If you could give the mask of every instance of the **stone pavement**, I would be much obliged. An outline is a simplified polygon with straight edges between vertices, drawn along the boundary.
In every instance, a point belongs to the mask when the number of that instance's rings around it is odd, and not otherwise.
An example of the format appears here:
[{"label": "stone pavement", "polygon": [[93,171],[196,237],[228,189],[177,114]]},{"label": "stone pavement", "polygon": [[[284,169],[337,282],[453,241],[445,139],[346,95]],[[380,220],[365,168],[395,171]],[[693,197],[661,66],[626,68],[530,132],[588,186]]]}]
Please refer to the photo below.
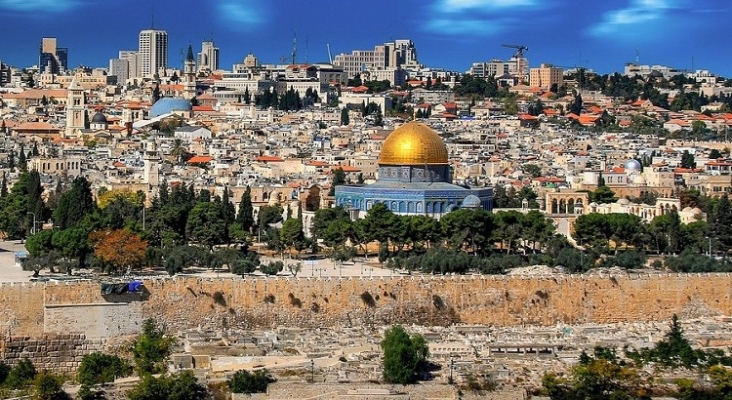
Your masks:
[{"label": "stone pavement", "polygon": [[0,241],[0,282],[29,282],[33,274],[33,271],[23,271],[21,267],[16,265],[15,260],[15,252],[26,251],[24,243],[16,240],[11,241]]}]

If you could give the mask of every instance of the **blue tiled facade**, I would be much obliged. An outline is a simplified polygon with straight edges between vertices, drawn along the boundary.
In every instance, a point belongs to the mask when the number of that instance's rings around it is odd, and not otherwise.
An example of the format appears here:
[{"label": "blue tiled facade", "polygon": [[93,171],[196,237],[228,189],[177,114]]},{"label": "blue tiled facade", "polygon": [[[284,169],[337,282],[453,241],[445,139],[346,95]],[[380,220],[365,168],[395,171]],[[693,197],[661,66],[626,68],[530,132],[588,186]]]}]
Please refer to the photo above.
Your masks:
[{"label": "blue tiled facade", "polygon": [[352,211],[357,211],[358,218],[363,218],[370,209],[377,203],[383,203],[394,213],[402,215],[427,215],[438,219],[443,215],[453,210],[463,207],[463,200],[467,197],[472,195],[478,198],[481,208],[491,211],[493,191],[491,187],[473,188],[467,188],[449,183],[450,175],[448,165],[400,166],[381,165],[379,169],[379,178],[377,182],[369,185],[357,186],[343,185],[337,186],[335,192],[336,204]]}]

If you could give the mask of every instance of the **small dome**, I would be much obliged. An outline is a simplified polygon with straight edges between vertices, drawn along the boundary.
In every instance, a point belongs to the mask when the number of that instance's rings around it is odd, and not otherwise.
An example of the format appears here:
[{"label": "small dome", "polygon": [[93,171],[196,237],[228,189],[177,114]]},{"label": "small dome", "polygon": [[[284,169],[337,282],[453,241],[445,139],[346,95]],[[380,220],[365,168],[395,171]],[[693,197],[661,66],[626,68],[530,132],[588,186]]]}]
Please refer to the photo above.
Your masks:
[{"label": "small dome", "polygon": [[692,212],[692,208],[687,206],[688,207],[685,207],[682,211],[682,212],[687,213],[688,213]]},{"label": "small dome", "polygon": [[704,213],[703,212],[700,208],[696,207],[692,209],[691,212],[696,215],[700,215]]},{"label": "small dome", "polygon": [[462,208],[476,209],[481,207],[482,206],[481,201],[477,196],[473,195],[468,195],[463,199],[461,207]]},{"label": "small dome", "polygon": [[624,198],[620,198],[617,202],[617,204],[625,206],[630,204],[630,201],[628,199]]},{"label": "small dome", "polygon": [[640,185],[646,185],[646,180],[643,176],[639,175],[633,179],[633,184]]},{"label": "small dome", "polygon": [[388,165],[405,165],[448,164],[448,154],[446,146],[444,142],[434,130],[424,124],[416,122],[411,122],[401,126],[388,135],[382,146],[378,163]]},{"label": "small dome", "polygon": [[103,113],[99,112],[97,112],[93,117],[91,121],[91,123],[102,124],[107,124],[108,122],[106,117]]},{"label": "small dome", "polygon": [[166,97],[158,100],[151,108],[149,114],[151,118],[153,118],[162,115],[171,113],[175,111],[188,111],[192,110],[192,106],[189,101],[181,98],[174,98]]},{"label": "small dome", "polygon": [[629,172],[630,171],[640,171],[642,168],[641,163],[634,159],[632,159],[627,161],[624,165],[625,170]]}]

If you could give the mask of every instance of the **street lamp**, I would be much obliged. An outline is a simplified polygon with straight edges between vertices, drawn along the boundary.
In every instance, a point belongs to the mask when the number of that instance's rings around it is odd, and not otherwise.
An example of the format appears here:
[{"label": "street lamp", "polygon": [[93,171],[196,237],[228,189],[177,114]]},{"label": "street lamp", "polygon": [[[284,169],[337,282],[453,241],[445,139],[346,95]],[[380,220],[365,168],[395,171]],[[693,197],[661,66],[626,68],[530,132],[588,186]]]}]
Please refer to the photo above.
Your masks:
[{"label": "street lamp", "polygon": [[450,361],[450,377],[449,382],[450,384],[454,384],[453,376],[454,366],[454,358],[451,358]]},{"label": "street lamp", "polygon": [[314,383],[314,361],[315,360],[311,359],[311,383]]},{"label": "street lamp", "polygon": [[34,216],[33,217],[33,226],[31,230],[31,235],[33,235],[35,234],[36,224],[36,214],[33,212],[29,212],[26,214]]},{"label": "street lamp", "polygon": [[707,236],[706,239],[708,239],[708,255],[711,260],[712,256],[712,238]]}]

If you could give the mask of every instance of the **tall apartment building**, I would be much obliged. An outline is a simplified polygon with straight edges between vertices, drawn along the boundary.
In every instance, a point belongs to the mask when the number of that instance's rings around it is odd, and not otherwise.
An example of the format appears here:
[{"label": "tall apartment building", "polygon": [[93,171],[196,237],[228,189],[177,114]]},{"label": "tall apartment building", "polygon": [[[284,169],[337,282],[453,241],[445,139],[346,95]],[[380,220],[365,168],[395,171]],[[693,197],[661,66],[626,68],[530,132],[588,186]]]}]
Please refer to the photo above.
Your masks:
[{"label": "tall apartment building", "polygon": [[552,86],[556,84],[558,87],[563,85],[563,69],[559,67],[555,67],[550,64],[541,64],[539,68],[531,68],[529,76],[529,85],[533,87],[538,87],[548,91]]},{"label": "tall apartment building", "polygon": [[337,55],[333,61],[334,66],[342,68],[346,72],[349,77],[366,70],[372,70],[394,68],[402,67],[400,68],[418,67],[417,55],[414,43],[410,40],[403,39],[385,43],[374,47],[374,50],[355,50],[348,54],[343,53]]},{"label": "tall apartment building", "polygon": [[53,37],[44,37],[41,42],[39,56],[39,65],[40,72],[44,72],[54,74],[58,74],[68,69],[68,49],[57,47],[57,39]]},{"label": "tall apartment building", "polygon": [[10,84],[11,82],[11,76],[12,72],[10,66],[4,63],[0,60],[0,87],[2,87]]},{"label": "tall apartment building", "polygon": [[155,75],[159,69],[167,67],[168,55],[168,36],[166,31],[162,30],[148,29],[150,30],[142,30],[139,35],[139,77],[151,77]]},{"label": "tall apartment building", "polygon": [[197,71],[207,70],[210,71],[215,71],[219,69],[219,48],[214,45],[213,41],[203,41],[202,44],[202,48],[201,52],[197,56]]},{"label": "tall apartment building", "polygon": [[138,51],[124,50],[119,52],[119,57],[115,59],[110,59],[109,68],[109,75],[113,75],[117,77],[117,83],[124,85],[128,79],[133,79],[139,77],[138,64]]}]

